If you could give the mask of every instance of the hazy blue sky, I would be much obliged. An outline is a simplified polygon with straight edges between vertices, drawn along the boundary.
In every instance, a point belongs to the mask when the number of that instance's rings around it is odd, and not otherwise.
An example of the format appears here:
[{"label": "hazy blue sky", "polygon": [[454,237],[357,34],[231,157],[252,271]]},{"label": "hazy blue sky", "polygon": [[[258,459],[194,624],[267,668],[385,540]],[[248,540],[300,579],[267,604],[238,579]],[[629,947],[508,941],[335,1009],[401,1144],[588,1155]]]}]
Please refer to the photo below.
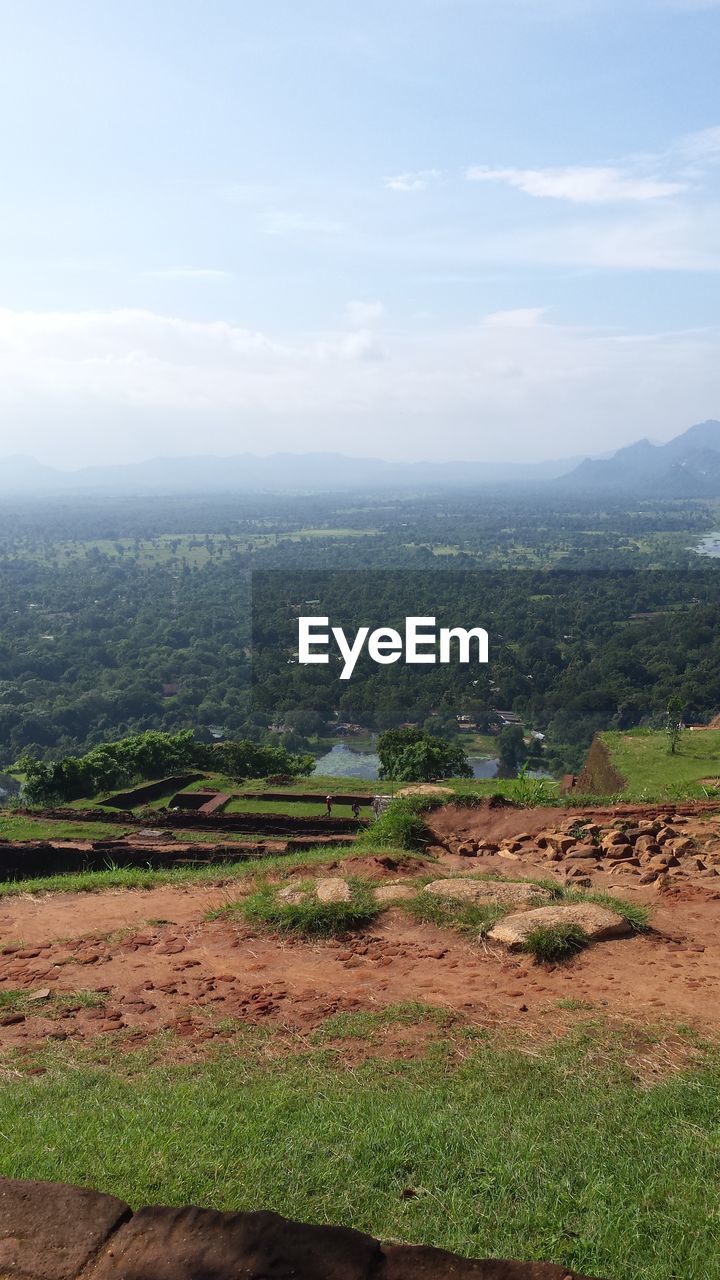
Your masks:
[{"label": "hazy blue sky", "polygon": [[606,450],[643,435],[664,440],[699,419],[720,415],[720,93],[720,0],[106,0],[0,0],[0,454],[27,453],[64,466],[175,453],[329,449],[390,457],[536,458]]}]

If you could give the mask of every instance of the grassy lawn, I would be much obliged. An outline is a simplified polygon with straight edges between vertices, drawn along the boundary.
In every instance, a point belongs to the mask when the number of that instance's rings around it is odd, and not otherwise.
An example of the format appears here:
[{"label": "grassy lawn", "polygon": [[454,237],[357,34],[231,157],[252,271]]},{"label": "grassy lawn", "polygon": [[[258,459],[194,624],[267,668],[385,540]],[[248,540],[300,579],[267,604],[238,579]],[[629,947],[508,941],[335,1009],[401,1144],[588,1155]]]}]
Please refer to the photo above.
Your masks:
[{"label": "grassy lawn", "polygon": [[[289,800],[285,801],[274,801],[238,799],[231,801],[225,809],[225,813],[270,814],[297,817],[318,817],[327,813],[324,799],[311,802]],[[338,805],[333,804],[333,816],[340,817],[352,817],[350,804]],[[366,816],[370,811],[364,806]]]},{"label": "grassy lawn", "polygon": [[300,792],[315,792],[324,795],[328,793],[363,794],[371,795],[386,791],[388,784],[374,780],[314,774],[307,778],[293,780],[290,784],[277,786],[273,785],[266,787],[263,782],[249,782],[239,789],[254,791],[266,789],[277,791],[286,791],[290,794]]},{"label": "grassy lawn", "polygon": [[[50,820],[25,815],[7,814],[0,812],[0,838],[12,840],[40,840],[61,839],[91,841],[120,838],[137,833],[138,828],[125,825],[92,821]],[[180,828],[174,831],[178,844],[195,843],[229,844],[266,838],[261,833],[255,832],[246,833],[234,830],[200,830]],[[318,813],[318,806],[307,806],[314,816]],[[304,807],[299,805],[289,810],[292,814]],[[280,805],[276,812],[281,813],[287,812]],[[158,828],[154,835],[160,836],[162,828]],[[258,809],[266,810],[259,804]]]},{"label": "grassy lawn", "polygon": [[595,1054],[597,1031],[588,1031],[532,1056],[468,1039],[458,1054],[444,1032],[418,1061],[382,1057],[345,1067],[330,1048],[273,1058],[252,1030],[206,1062],[174,1065],[147,1055],[60,1045],[39,1059],[46,1074],[28,1076],[14,1057],[0,1089],[3,1123],[0,1171],[4,1176],[59,1180],[91,1185],[138,1204],[205,1204],[228,1210],[266,1208],[314,1222],[341,1222],[380,1236],[442,1246],[467,1255],[546,1259],[611,1280],[713,1280],[720,1276],[716,1196],[719,1161],[720,1067],[712,1056],[699,1068],[645,1089],[618,1062]]},{"label": "grassy lawn", "polygon": [[613,765],[627,781],[626,795],[630,798],[664,796],[671,797],[678,792],[702,798],[707,792],[699,785],[702,779],[720,779],[720,730],[683,731],[675,755],[669,753],[667,736],[661,732],[640,731],[608,732],[600,735],[609,750]]},{"label": "grassy lawn", "polygon": [[7,812],[0,812],[0,838],[12,840],[44,840],[61,838],[87,840],[99,840],[107,838],[120,838],[131,833],[133,828],[119,824],[81,821],[36,819],[26,815]]},{"label": "grassy lawn", "polygon": [[456,740],[470,755],[486,755],[491,758],[497,755],[497,736],[480,733],[459,733]]}]

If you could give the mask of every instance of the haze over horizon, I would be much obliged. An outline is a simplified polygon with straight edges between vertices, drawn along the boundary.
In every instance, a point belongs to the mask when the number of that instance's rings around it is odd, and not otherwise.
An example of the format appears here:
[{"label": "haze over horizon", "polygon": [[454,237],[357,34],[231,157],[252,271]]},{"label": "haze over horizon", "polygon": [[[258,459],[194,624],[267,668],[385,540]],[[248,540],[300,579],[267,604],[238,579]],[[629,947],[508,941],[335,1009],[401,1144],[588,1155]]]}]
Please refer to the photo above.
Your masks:
[{"label": "haze over horizon", "polygon": [[8,127],[0,141],[5,197],[0,233],[0,456],[26,455],[62,469],[192,455],[326,451],[360,457],[531,462],[612,451],[643,437],[665,442],[699,421],[720,416],[720,328],[713,288],[720,268],[720,115],[716,87],[720,0],[410,0],[322,3],[161,0],[100,7],[91,0],[1,0],[0,101]]}]

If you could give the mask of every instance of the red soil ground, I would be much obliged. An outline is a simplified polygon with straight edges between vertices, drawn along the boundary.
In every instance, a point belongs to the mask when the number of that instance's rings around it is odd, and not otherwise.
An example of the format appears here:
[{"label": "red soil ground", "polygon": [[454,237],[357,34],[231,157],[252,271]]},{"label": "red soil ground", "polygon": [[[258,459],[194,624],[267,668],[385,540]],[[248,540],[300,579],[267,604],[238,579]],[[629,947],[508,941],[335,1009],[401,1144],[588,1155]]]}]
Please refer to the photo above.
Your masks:
[{"label": "red soil ground", "polygon": [[[248,886],[192,887],[10,898],[0,901],[0,991],[99,992],[100,1007],[53,1008],[52,999],[39,999],[24,1017],[0,1009],[0,1048],[39,1046],[46,1038],[87,1040],[126,1028],[134,1044],[166,1029],[176,1032],[189,1047],[232,1036],[221,1020],[230,1018],[306,1035],[334,1012],[379,1009],[401,1002],[418,1001],[451,1011],[476,1026],[518,1028],[544,1040],[568,1027],[570,1015],[558,1001],[581,1000],[610,1018],[645,1024],[688,1025],[702,1033],[720,1028],[720,1004],[712,999],[720,976],[720,889],[678,881],[660,891],[653,885],[633,886],[632,899],[654,907],[651,934],[594,945],[568,965],[538,967],[527,957],[466,940],[449,931],[413,922],[397,907],[385,912],[368,932],[349,941],[291,941],[257,933],[226,918],[207,920],[208,913],[249,891]],[[335,875],[353,871],[382,880],[417,873],[417,863],[385,866],[386,859],[368,857],[336,864]],[[492,830],[506,833],[519,820],[527,832],[535,814],[495,811]],[[484,861],[444,856],[439,870],[482,871]],[[508,879],[538,872],[518,864],[499,868],[495,858],[492,872],[507,871]],[[612,883],[613,890],[630,898],[626,884]],[[542,811],[542,827],[550,826],[550,813]]]}]

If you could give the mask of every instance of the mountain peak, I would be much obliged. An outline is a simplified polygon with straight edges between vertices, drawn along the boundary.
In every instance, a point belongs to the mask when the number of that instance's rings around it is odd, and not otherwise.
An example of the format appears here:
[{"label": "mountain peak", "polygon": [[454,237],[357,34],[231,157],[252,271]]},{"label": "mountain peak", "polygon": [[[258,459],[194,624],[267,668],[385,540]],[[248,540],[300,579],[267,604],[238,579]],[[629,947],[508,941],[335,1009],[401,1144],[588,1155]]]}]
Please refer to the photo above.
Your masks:
[{"label": "mountain peak", "polygon": [[694,425],[667,443],[656,445],[645,438],[619,450],[607,460],[587,460],[562,480],[585,489],[642,497],[703,497],[720,496],[720,421],[710,419]]}]

